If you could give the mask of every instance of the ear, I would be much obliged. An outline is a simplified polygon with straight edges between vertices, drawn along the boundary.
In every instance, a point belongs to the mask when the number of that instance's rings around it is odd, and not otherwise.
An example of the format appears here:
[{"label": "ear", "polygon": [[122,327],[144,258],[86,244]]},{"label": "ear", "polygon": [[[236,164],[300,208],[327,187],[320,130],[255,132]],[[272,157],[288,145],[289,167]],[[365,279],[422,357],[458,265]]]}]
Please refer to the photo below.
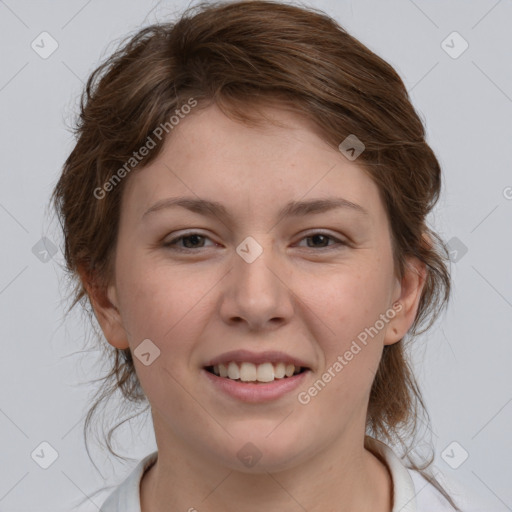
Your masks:
[{"label": "ear", "polygon": [[415,257],[410,257],[406,259],[405,271],[401,283],[397,278],[396,283],[397,283],[394,294],[393,309],[396,315],[389,321],[384,340],[384,345],[390,345],[396,343],[404,337],[412,325],[416,317],[423,289],[426,281],[427,273],[426,265]]},{"label": "ear", "polygon": [[119,349],[124,349],[129,348],[129,345],[126,333],[118,307],[117,291],[114,284],[109,284],[106,290],[98,284],[95,278],[89,275],[86,270],[80,267],[79,272],[84,287],[90,300],[96,318],[108,343]]}]

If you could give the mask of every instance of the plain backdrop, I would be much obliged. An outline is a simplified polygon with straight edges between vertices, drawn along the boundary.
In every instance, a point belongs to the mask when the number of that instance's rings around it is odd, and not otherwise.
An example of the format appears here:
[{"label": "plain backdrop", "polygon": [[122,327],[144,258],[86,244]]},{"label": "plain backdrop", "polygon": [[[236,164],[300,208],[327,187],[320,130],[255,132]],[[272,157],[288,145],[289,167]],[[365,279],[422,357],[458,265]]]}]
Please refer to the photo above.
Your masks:
[{"label": "plain backdrop", "polygon": [[[73,122],[84,81],[120,38],[150,23],[171,19],[187,5],[180,1],[74,0],[44,1],[0,0],[0,174],[0,230],[2,239],[0,262],[0,320],[2,356],[0,360],[0,512],[54,512],[71,510],[72,504],[102,486],[120,484],[140,458],[156,448],[150,419],[132,422],[132,428],[121,428],[114,446],[132,460],[124,464],[93,443],[91,453],[99,473],[88,458],[82,435],[83,420],[95,387],[89,381],[104,374],[98,352],[83,352],[83,339],[90,328],[77,311],[64,318],[67,291],[63,273],[62,237],[48,207],[49,196],[74,141],[67,126]],[[428,141],[439,158],[444,174],[443,194],[429,222],[452,247],[453,296],[449,307],[433,329],[414,344],[414,363],[432,420],[432,438],[436,452],[435,467],[485,500],[489,511],[512,511],[512,443],[510,439],[512,412],[512,271],[512,160],[510,152],[512,136],[512,1],[312,0],[305,3],[324,10],[367,46],[394,66],[404,81],[417,110],[427,126]],[[81,510],[97,510],[107,494],[93,497]],[[36,454],[44,452],[50,467],[43,468]]]}]

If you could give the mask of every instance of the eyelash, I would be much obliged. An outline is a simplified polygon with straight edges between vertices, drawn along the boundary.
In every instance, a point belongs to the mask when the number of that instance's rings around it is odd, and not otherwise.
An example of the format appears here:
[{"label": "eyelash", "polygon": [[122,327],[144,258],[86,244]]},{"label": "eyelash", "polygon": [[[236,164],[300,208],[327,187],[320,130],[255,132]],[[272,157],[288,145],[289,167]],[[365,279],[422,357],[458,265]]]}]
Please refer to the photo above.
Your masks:
[{"label": "eyelash", "polygon": [[[197,251],[193,248],[185,248],[177,247],[177,243],[180,241],[194,236],[198,236],[204,239],[209,239],[209,237],[196,232],[192,232],[180,236],[173,239],[163,244],[164,247],[171,250],[180,252],[184,252]],[[329,234],[322,232],[314,232],[303,237],[300,241],[320,235],[329,239],[336,241],[341,246],[347,246],[348,243],[333,236]],[[322,249],[330,250],[337,247],[328,246],[319,248]],[[200,247],[196,249],[202,249],[205,247]],[[308,249],[316,249],[311,247]]]}]

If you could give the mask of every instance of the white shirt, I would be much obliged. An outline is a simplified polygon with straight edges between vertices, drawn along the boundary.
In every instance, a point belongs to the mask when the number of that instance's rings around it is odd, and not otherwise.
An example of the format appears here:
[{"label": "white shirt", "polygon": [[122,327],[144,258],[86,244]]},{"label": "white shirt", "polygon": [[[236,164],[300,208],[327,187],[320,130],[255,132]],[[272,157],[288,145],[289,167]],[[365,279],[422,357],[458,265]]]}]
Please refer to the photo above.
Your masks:
[{"label": "white shirt", "polygon": [[[382,442],[372,439],[373,449],[381,455],[388,467],[393,481],[393,505],[392,512],[453,512],[454,510],[440,493],[419,472],[406,468],[392,449]],[[145,471],[156,461],[158,452],[156,451],[143,458],[125,480],[110,494],[101,507],[100,512],[141,512],[139,491],[141,479]],[[457,496],[452,496],[463,512],[472,512],[477,509],[470,508]]]}]

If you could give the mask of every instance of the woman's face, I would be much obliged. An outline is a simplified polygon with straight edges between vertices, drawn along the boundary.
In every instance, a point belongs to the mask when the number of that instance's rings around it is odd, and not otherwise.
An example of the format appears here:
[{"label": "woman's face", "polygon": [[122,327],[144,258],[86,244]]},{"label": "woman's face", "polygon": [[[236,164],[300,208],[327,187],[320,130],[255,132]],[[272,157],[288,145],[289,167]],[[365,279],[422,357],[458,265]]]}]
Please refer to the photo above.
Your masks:
[{"label": "woman's face", "polygon": [[[245,471],[275,470],[291,467],[337,444],[360,442],[364,434],[369,393],[384,345],[399,341],[413,321],[419,296],[419,280],[400,281],[394,276],[389,224],[375,184],[356,163],[324,143],[307,122],[288,111],[267,107],[269,113],[288,127],[267,124],[262,128],[252,128],[226,118],[215,105],[190,114],[174,128],[158,158],[147,167],[130,176],[123,194],[114,279],[107,295],[117,309],[111,308],[99,319],[109,343],[119,348],[131,347],[138,377],[150,402],[159,451],[179,446],[182,453]],[[271,382],[249,382],[214,375],[205,367],[222,362],[231,376],[251,380],[257,377]],[[283,377],[283,368],[292,363],[308,369],[293,377]],[[187,197],[189,208],[164,202]],[[325,200],[341,203],[334,207],[325,208]],[[204,202],[216,202],[215,210]]]}]

